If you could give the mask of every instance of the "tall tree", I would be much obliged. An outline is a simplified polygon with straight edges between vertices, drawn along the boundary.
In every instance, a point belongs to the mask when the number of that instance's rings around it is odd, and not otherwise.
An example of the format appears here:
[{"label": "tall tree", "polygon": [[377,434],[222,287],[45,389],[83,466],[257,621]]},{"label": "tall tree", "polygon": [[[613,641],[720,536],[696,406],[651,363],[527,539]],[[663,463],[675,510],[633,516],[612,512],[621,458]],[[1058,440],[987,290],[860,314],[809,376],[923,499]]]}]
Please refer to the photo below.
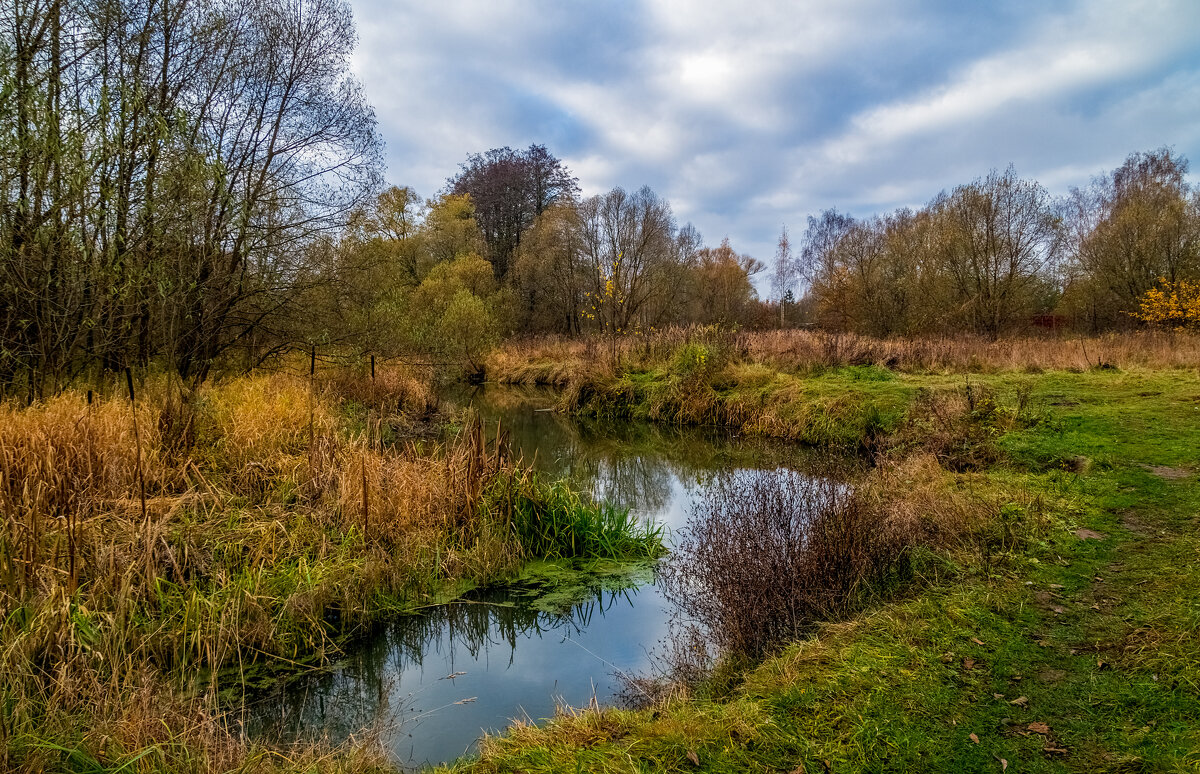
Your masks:
[{"label": "tall tree", "polygon": [[532,226],[535,219],[553,204],[573,200],[579,192],[577,180],[562,163],[543,146],[535,144],[523,151],[515,151],[508,147],[489,150],[482,154],[473,154],[460,168],[460,172],[448,181],[447,191],[454,194],[469,195],[474,206],[476,220],[483,234],[497,279],[504,279],[508,273],[511,260],[525,231]]},{"label": "tall tree", "polygon": [[795,260],[792,254],[789,236],[786,224],[781,230],[774,258],[771,277],[772,291],[779,305],[779,324],[782,329],[785,323],[785,309],[786,299],[790,291],[795,272]]}]

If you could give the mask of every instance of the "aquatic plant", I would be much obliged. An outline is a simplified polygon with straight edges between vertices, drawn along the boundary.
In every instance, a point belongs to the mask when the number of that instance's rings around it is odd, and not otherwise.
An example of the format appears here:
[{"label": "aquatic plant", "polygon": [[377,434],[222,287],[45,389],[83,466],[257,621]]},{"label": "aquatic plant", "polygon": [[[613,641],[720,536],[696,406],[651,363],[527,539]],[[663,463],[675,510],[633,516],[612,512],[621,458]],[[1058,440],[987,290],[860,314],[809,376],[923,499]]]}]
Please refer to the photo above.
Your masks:
[{"label": "aquatic plant", "polygon": [[485,497],[492,510],[507,523],[512,533],[527,555],[551,558],[571,558],[585,556],[603,558],[626,558],[655,557],[663,552],[662,527],[643,523],[626,508],[619,508],[607,503],[597,503],[577,493],[565,481],[548,481],[535,472],[522,470],[495,481]]}]

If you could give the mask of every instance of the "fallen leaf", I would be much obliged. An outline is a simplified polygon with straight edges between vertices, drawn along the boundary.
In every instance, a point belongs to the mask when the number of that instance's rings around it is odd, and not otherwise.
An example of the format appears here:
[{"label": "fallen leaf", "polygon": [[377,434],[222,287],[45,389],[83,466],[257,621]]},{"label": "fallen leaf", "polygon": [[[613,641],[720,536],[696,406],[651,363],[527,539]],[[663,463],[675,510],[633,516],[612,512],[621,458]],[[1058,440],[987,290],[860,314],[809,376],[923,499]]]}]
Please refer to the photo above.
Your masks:
[{"label": "fallen leaf", "polygon": [[1065,612],[1064,608],[1060,606],[1056,606],[1052,608],[1053,612],[1057,615],[1061,615]]},{"label": "fallen leaf", "polygon": [[1103,540],[1107,537],[1101,533],[1088,529],[1079,529],[1073,533],[1081,540]]},{"label": "fallen leaf", "polygon": [[1000,762],[1002,767],[1002,771],[1006,771],[1008,766],[1008,761],[1005,759],[1000,757],[993,754],[994,757]]},{"label": "fallen leaf", "polygon": [[978,645],[983,646],[984,642],[980,640],[980,639],[976,637],[972,637],[971,642]]},{"label": "fallen leaf", "polygon": [[1054,589],[1060,590],[1065,588],[1065,586],[1061,584],[1053,583],[1049,584],[1049,588]]},{"label": "fallen leaf", "polygon": [[976,663],[975,659],[967,658],[962,659],[962,665],[964,669],[969,670],[973,669]]},{"label": "fallen leaf", "polygon": [[700,765],[698,756],[696,752],[692,750],[689,750],[686,755],[687,758],[693,765],[698,766]]},{"label": "fallen leaf", "polygon": [[1066,754],[1069,752],[1066,748],[1062,748],[1056,747],[1051,744],[1047,743],[1047,745],[1043,748],[1043,752],[1047,753],[1058,754]]},{"label": "fallen leaf", "polygon": [[1050,731],[1049,727],[1046,723],[1038,721],[1028,724],[1027,729],[1039,734],[1048,735]]},{"label": "fallen leaf", "polygon": [[1097,659],[1097,669],[1103,669],[1107,666],[1109,666],[1109,664],[1101,659]]},{"label": "fallen leaf", "polygon": [[978,744],[980,743],[978,736],[974,733],[969,734],[969,738],[973,743]]},{"label": "fallen leaf", "polygon": [[1023,695],[1009,702],[1011,705],[1015,705],[1023,707],[1027,707],[1029,703],[1029,698]]},{"label": "fallen leaf", "polygon": [[994,699],[1003,699],[1005,695],[1001,693],[994,693],[993,696]]}]

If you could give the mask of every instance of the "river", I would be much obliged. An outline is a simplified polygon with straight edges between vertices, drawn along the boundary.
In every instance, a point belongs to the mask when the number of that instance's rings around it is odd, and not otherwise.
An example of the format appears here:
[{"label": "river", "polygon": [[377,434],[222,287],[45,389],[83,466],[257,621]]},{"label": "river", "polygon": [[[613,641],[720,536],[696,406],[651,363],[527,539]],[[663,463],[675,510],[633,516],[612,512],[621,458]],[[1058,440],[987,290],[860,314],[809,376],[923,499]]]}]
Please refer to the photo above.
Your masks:
[{"label": "river", "polygon": [[[613,702],[621,686],[618,674],[643,672],[651,666],[651,651],[666,634],[671,609],[654,585],[651,567],[599,562],[587,585],[543,594],[556,568],[537,565],[528,582],[506,589],[477,592],[462,601],[394,621],[375,636],[353,646],[344,659],[331,667],[292,679],[250,707],[248,728],[254,736],[276,742],[316,740],[334,744],[373,733],[400,765],[418,768],[470,754],[483,732],[501,732],[513,719],[536,721],[553,716],[557,706],[582,707]],[[552,412],[553,395],[542,390],[488,387],[455,394],[451,400],[472,403],[493,435],[502,427],[514,452],[547,474],[569,479],[580,489],[633,511],[639,518],[666,527],[667,542],[685,526],[690,507],[719,473],[742,469],[806,468],[811,460],[795,447],[708,429],[669,427],[647,423],[581,422]]]}]

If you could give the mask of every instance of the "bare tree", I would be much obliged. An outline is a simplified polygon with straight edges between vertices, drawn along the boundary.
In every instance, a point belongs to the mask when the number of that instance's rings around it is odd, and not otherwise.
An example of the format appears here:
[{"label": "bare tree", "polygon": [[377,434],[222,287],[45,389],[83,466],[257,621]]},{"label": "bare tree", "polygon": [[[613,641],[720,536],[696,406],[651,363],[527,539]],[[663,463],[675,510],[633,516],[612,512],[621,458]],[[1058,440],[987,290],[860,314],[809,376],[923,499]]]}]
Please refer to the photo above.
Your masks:
[{"label": "bare tree", "polygon": [[771,277],[772,291],[779,305],[779,324],[781,328],[785,326],[785,309],[786,299],[790,292],[796,269],[795,260],[792,254],[787,225],[783,225],[777,245]]},{"label": "bare tree", "polygon": [[1018,323],[1025,322],[1032,310],[1032,304],[1047,269],[1056,258],[1062,243],[1061,222],[1045,189],[1034,181],[1018,179],[1010,166],[1004,173],[993,172],[986,177],[938,196],[929,208],[938,225],[936,249],[940,265],[956,291],[959,307],[967,324],[977,332],[995,336]]}]

